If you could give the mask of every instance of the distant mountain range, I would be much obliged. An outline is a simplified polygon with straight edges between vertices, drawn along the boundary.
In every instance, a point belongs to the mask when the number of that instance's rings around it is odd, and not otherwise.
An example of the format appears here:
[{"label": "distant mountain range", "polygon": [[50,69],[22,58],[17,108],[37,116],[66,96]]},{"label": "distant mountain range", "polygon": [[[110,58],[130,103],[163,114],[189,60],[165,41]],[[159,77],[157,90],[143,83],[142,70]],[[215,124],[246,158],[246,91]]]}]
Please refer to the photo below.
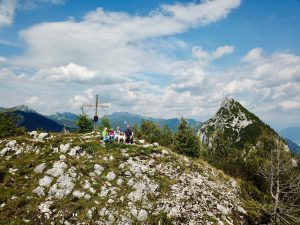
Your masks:
[{"label": "distant mountain range", "polygon": [[[266,124],[255,115],[242,106],[239,102],[233,99],[229,98],[225,98],[220,108],[215,115],[201,126],[198,133],[200,136],[202,142],[209,144],[211,144],[216,136],[218,131],[221,131],[227,139],[231,142],[233,146],[239,148],[243,148],[247,144],[255,146],[257,143],[258,139],[261,135],[263,130],[271,134],[277,134],[271,127]],[[285,140],[290,150],[296,153],[300,153],[299,149],[300,147],[291,140]]]},{"label": "distant mountain range", "polygon": [[0,108],[0,111],[6,110],[10,110],[15,112],[15,113],[21,117],[21,120],[19,126],[24,127],[29,131],[38,130],[36,129],[41,129],[47,132],[60,132],[63,130],[63,126],[55,121],[44,116],[40,114],[28,107],[24,105],[20,105],[22,106],[18,106],[10,108]]},{"label": "distant mountain range", "polygon": [[[226,98],[223,102],[221,107],[214,116],[206,122],[202,123],[193,119],[187,119],[189,125],[197,131],[198,129],[202,140],[210,141],[214,133],[218,129],[224,131],[225,135],[231,139],[235,146],[241,147],[246,143],[254,144],[261,133],[261,128],[265,128],[271,132],[276,133],[273,129],[260,120],[257,116],[250,112],[235,100]],[[76,114],[68,112],[58,113],[48,116],[42,115],[25,105],[21,105],[10,108],[6,108],[0,107],[0,111],[7,110],[15,111],[22,119],[20,125],[25,127],[29,131],[40,129],[49,132],[61,132],[65,124],[71,130],[76,128],[75,124],[77,116]],[[147,117],[126,112],[115,112],[110,115],[107,115],[113,128],[120,126],[121,130],[124,130],[127,124],[134,125],[136,122],[139,126],[143,119],[152,121],[162,126],[167,124],[173,132],[176,132],[179,122],[179,118],[166,119]],[[293,128],[287,128],[280,132],[280,134],[286,141],[291,151],[300,154],[300,148],[298,144],[300,141],[300,129],[298,126]]]},{"label": "distant mountain range", "polygon": [[[70,129],[76,129],[76,123],[77,115],[73,113],[67,112],[59,113],[59,112],[49,116],[42,115],[26,106],[22,105],[10,108],[0,108],[0,110],[10,110],[14,111],[22,117],[22,122],[20,125],[25,127],[29,131],[36,130],[37,128],[41,128],[46,131],[50,131],[59,132],[63,130],[64,124]],[[168,119],[164,119],[148,117],[143,117],[143,116],[126,112],[115,112],[110,115],[107,115],[113,128],[120,126],[121,130],[124,130],[127,124],[133,125],[136,123],[140,126],[143,119],[152,121],[162,126],[167,124],[173,132],[176,132],[179,122],[179,118]],[[191,119],[187,119],[189,125],[193,127],[196,130],[198,130],[202,123],[198,121]]]},{"label": "distant mountain range", "polygon": [[280,130],[280,135],[285,138],[290,140],[298,144],[299,146],[300,144],[300,127],[290,127],[285,129],[284,128],[281,132]]}]

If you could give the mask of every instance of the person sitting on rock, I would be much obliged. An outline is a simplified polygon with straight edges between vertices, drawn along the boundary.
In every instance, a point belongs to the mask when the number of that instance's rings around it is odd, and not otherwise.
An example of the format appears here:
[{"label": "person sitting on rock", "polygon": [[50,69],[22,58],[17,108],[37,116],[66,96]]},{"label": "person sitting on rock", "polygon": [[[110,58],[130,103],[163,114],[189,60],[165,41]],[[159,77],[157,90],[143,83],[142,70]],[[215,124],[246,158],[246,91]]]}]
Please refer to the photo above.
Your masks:
[{"label": "person sitting on rock", "polygon": [[107,143],[109,140],[108,132],[107,131],[107,127],[104,127],[104,130],[102,131],[102,135],[104,143]]},{"label": "person sitting on rock", "polygon": [[133,136],[134,138],[133,133],[131,129],[129,124],[128,123],[126,130],[124,131],[126,138],[126,143],[129,143],[133,144]]},{"label": "person sitting on rock", "polygon": [[110,142],[114,142],[116,137],[115,135],[115,131],[112,129],[110,129],[109,134],[109,140]]}]

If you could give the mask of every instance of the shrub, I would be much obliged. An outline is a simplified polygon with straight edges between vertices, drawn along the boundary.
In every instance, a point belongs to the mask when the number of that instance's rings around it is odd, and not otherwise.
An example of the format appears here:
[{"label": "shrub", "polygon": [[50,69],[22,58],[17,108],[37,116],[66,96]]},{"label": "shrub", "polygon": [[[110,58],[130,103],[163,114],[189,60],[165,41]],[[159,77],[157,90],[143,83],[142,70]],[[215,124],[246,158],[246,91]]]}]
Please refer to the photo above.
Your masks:
[{"label": "shrub", "polygon": [[77,118],[76,124],[78,128],[77,129],[78,132],[80,133],[84,133],[91,132],[93,128],[93,124],[91,119],[85,114],[80,114],[82,115],[78,115]]},{"label": "shrub", "polygon": [[0,112],[0,138],[4,138],[5,137],[22,135],[25,133],[26,129],[23,127],[18,127],[18,123],[19,123],[21,119],[18,115],[11,111],[6,111],[4,112]]},{"label": "shrub", "polygon": [[189,127],[186,120],[183,118],[181,118],[177,133],[175,134],[174,141],[174,150],[181,154],[194,157],[199,157],[200,153],[200,141],[199,137],[195,134],[193,128]]}]

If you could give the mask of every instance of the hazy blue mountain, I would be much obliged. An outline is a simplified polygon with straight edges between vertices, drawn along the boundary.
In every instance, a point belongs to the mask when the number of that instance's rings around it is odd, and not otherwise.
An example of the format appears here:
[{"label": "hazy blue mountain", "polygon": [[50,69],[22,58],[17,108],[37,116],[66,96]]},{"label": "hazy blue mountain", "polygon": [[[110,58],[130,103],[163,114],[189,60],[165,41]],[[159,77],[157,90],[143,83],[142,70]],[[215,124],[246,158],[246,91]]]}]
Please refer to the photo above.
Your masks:
[{"label": "hazy blue mountain", "polygon": [[15,111],[20,111],[27,112],[38,113],[29,107],[25,105],[20,105],[18,106],[17,106],[9,108],[0,107],[0,111],[8,110]]},{"label": "hazy blue mountain", "polygon": [[[110,115],[106,116],[110,119],[111,124],[114,128],[118,126],[120,126],[121,130],[125,129],[126,125],[129,124],[133,126],[136,122],[140,126],[143,119],[152,121],[161,125],[161,126],[166,125],[168,125],[173,132],[176,132],[179,123],[179,119],[178,118],[168,119],[164,119],[148,117],[144,117],[140,115],[130,113],[126,112],[115,112]],[[202,123],[198,121],[191,119],[187,119],[189,125],[195,128],[196,129],[198,129]]]},{"label": "hazy blue mountain", "polygon": [[288,139],[285,139],[286,143],[287,143],[289,148],[291,152],[298,154],[300,154],[300,146],[295,143],[292,141]]},{"label": "hazy blue mountain", "polygon": [[58,112],[54,114],[47,117],[55,121],[61,125],[63,126],[65,125],[70,128],[75,128],[76,126],[75,122],[76,124],[77,115],[73,113],[67,112],[60,113]]},{"label": "hazy blue mountain", "polygon": [[300,145],[300,127],[288,127],[290,128],[283,129],[280,133],[281,136],[294,142],[299,145]]},{"label": "hazy blue mountain", "polygon": [[50,119],[45,116],[38,113],[32,109],[27,106],[23,105],[19,105],[21,106],[17,106],[10,108],[6,108],[0,107],[0,111],[9,110],[13,111],[18,115],[20,116],[21,120],[19,126],[24,127],[28,130],[26,131],[31,131],[39,129],[43,129],[44,131],[51,132],[49,131],[56,132],[60,132],[63,130],[63,126],[56,122]]},{"label": "hazy blue mountain", "polygon": [[21,123],[18,125],[27,129],[27,131],[31,131],[39,129],[43,129],[44,131],[51,132],[49,131],[56,132],[60,132],[63,130],[63,126],[52,120],[42,115],[35,112],[22,111],[19,110],[15,111],[15,113],[21,116]]}]

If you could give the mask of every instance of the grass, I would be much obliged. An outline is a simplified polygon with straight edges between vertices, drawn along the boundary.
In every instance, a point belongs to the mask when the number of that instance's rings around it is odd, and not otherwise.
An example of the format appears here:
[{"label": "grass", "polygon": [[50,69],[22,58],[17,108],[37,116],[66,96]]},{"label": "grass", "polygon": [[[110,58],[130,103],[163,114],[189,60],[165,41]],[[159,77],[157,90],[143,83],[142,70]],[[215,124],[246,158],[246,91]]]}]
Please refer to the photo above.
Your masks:
[{"label": "grass", "polygon": [[[0,170],[0,204],[5,203],[6,205],[0,211],[0,224],[24,224],[24,219],[29,219],[32,221],[26,224],[49,224],[49,221],[37,216],[39,214],[37,208],[39,204],[46,201],[46,197],[39,197],[31,191],[38,186],[39,179],[46,174],[36,174],[32,171],[36,166],[42,163],[46,163],[45,171],[52,168],[54,162],[59,160],[60,152],[54,152],[52,148],[59,148],[61,144],[71,143],[70,148],[78,146],[90,156],[90,158],[82,157],[72,157],[64,153],[68,167],[75,166],[77,174],[82,174],[79,181],[74,182],[75,184],[74,190],[84,191],[92,196],[92,200],[78,199],[71,195],[61,200],[55,200],[51,208],[61,213],[60,219],[55,219],[54,223],[60,223],[61,218],[73,223],[73,215],[74,211],[78,214],[77,219],[82,222],[87,220],[86,212],[91,208],[95,206],[97,212],[103,207],[114,210],[120,215],[124,214],[128,205],[128,199],[122,202],[119,200],[121,196],[127,196],[133,189],[127,186],[124,174],[129,168],[120,169],[119,164],[126,161],[132,156],[133,160],[137,156],[140,160],[152,158],[155,160],[155,166],[160,164],[165,165],[169,165],[175,168],[178,176],[184,173],[195,172],[202,174],[206,171],[215,170],[202,160],[187,157],[188,162],[185,161],[182,156],[168,149],[169,154],[162,157],[156,157],[155,154],[161,154],[164,148],[160,147],[149,147],[145,148],[139,145],[111,144],[102,145],[97,138],[93,138],[88,142],[82,140],[82,136],[77,134],[53,134],[53,139],[45,142],[34,142],[26,136],[15,138],[18,144],[25,143],[25,145],[31,145],[40,150],[39,155],[32,151],[25,153],[18,157],[13,155],[8,161],[1,157]],[[147,199],[155,205],[158,198],[167,197],[170,192],[170,187],[177,181],[163,175],[158,169],[153,175],[148,174],[148,177],[159,185],[159,196],[148,194]],[[111,182],[113,186],[119,188],[115,202],[111,204],[107,204],[108,197],[101,197],[97,195],[106,181],[106,175],[112,170],[118,177],[122,177],[124,182],[121,186],[116,185],[117,179]],[[164,213],[156,215],[149,215],[149,224],[154,225],[158,224],[165,225],[173,224],[171,219]],[[94,171],[94,164],[100,164],[104,169],[101,175],[94,178],[96,182],[94,185],[89,173]],[[89,180],[97,194],[92,194],[82,188],[84,180]],[[219,171],[217,176],[208,179],[229,181],[229,178]],[[17,169],[15,176],[7,172],[9,168]],[[126,149],[127,156],[121,155],[121,149]],[[104,157],[108,157],[113,156],[114,160],[105,160]],[[94,221],[100,219],[98,213],[93,218]],[[0,146],[4,147],[7,142],[1,142]],[[142,202],[137,202],[136,205],[142,207]],[[12,201],[12,196],[18,197]],[[133,224],[140,224],[136,220]],[[45,189],[46,194],[50,187]],[[25,175],[29,178],[25,179]]]}]

